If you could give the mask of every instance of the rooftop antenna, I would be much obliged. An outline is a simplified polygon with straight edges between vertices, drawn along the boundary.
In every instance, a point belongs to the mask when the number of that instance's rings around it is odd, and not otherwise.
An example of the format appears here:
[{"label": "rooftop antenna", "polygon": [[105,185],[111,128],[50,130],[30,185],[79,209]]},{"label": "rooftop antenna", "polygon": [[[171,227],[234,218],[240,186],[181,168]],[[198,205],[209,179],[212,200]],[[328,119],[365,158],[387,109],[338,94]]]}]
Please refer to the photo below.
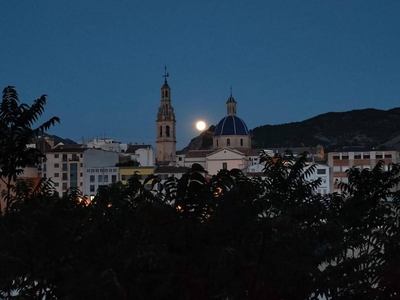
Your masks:
[{"label": "rooftop antenna", "polygon": [[169,77],[169,73],[167,72],[167,68],[165,64],[165,74],[163,75],[164,79],[164,83],[167,84],[167,77]]}]

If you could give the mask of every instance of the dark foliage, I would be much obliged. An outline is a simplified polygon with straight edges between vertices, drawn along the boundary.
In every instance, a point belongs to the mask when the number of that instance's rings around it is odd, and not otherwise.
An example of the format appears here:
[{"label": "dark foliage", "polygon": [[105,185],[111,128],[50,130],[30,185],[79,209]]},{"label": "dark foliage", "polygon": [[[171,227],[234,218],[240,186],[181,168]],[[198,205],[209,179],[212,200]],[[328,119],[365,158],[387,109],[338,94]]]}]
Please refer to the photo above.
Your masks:
[{"label": "dark foliage", "polygon": [[[46,103],[46,95],[43,95],[30,106],[24,103],[19,105],[18,95],[14,87],[8,86],[3,90],[2,101],[0,105],[0,178],[7,187],[7,191],[4,197],[7,205],[6,210],[10,204],[10,193],[12,186],[12,182],[16,180],[17,176],[22,174],[24,168],[28,166],[35,165],[39,160],[45,157],[38,149],[27,147],[39,133],[44,132],[56,123],[59,122],[59,118],[53,117],[43,123],[36,128],[32,128],[40,118],[44,111],[44,107]],[[0,205],[0,212],[2,208]]]},{"label": "dark foliage", "polygon": [[[188,172],[179,180],[172,178],[161,184],[157,177],[152,176],[143,184],[134,175],[125,186],[118,183],[101,188],[91,203],[76,190],[71,190],[62,198],[55,194],[50,181],[42,180],[36,188],[28,182],[18,181],[14,189],[15,194],[9,212],[2,218],[0,226],[0,264],[6,272],[0,272],[0,289],[4,296],[12,295],[12,290],[24,299],[152,299],[311,299],[323,294],[329,299],[397,299],[399,271],[398,263],[399,236],[397,211],[400,197],[396,190],[399,180],[400,166],[392,164],[386,172],[381,162],[373,170],[350,169],[348,173],[349,183],[340,183],[344,193],[322,196],[314,192],[321,182],[308,180],[315,167],[307,165],[306,154],[295,159],[290,153],[273,158],[263,155],[266,179],[246,177],[240,170],[222,170],[208,181],[197,171]],[[152,181],[153,189],[145,189],[144,185]]]},{"label": "dark foliage", "polygon": [[[239,169],[223,170],[208,180],[194,167],[180,179],[170,178],[163,182],[153,175],[141,183],[138,174],[133,175],[125,186],[120,182],[101,187],[92,202],[78,191],[71,188],[62,198],[56,193],[50,180],[43,179],[37,184],[24,180],[16,180],[15,184],[7,184],[7,209],[0,221],[0,297],[7,299],[194,299],[267,299],[278,300],[315,299],[323,295],[328,299],[398,299],[400,274],[400,240],[399,221],[400,193],[398,189],[400,178],[400,165],[378,163],[372,170],[352,168],[348,171],[348,182],[340,182],[341,194],[320,195],[316,192],[321,180],[309,180],[316,167],[308,165],[305,153],[297,158],[288,152],[281,156],[272,157],[262,154],[261,161],[265,164],[264,177],[247,178]],[[8,87],[3,94],[1,152],[5,167],[2,175],[13,180],[26,165],[37,162],[41,157],[40,152],[31,153],[25,148],[36,131],[30,127],[43,110],[44,98],[30,108],[26,105],[18,106],[15,89]],[[52,119],[39,128],[43,131],[59,119]]]}]

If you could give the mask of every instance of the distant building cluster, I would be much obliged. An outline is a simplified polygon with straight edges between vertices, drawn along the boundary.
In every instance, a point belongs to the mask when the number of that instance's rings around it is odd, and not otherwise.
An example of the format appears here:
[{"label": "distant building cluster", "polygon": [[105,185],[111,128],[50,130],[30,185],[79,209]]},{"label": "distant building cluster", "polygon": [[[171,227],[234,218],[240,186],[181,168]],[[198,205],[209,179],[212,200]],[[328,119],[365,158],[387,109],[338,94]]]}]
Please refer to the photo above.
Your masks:
[{"label": "distant building cluster", "polygon": [[[135,174],[142,180],[152,174],[157,175],[162,181],[172,176],[179,178],[191,168],[193,164],[199,164],[206,170],[210,176],[217,174],[221,169],[239,169],[249,177],[259,176],[263,177],[264,164],[260,163],[260,153],[265,153],[272,157],[285,152],[287,148],[269,148],[257,149],[251,148],[251,137],[245,122],[237,116],[237,103],[231,93],[226,103],[226,115],[220,120],[215,129],[212,150],[190,150],[186,153],[176,153],[176,120],[171,101],[171,90],[167,81],[168,73],[161,88],[161,100],[156,119],[156,150],[150,145],[127,144],[117,142],[112,139],[97,139],[74,145],[55,144],[51,137],[38,137],[34,144],[28,146],[41,149],[47,158],[37,166],[27,168],[21,178],[37,178],[46,177],[51,179],[60,195],[70,188],[79,188],[83,194],[94,198],[99,187],[120,181],[124,183]],[[322,183],[317,192],[323,194],[340,191],[338,187],[338,182],[347,182],[346,170],[354,166],[362,168],[373,168],[379,160],[384,160],[386,169],[389,163],[398,163],[400,154],[396,151],[384,151],[355,147],[345,148],[325,154],[322,146],[318,145],[312,148],[300,147],[294,147],[290,149],[295,156],[307,151],[310,164],[316,165],[316,170],[308,180],[321,178]]]}]

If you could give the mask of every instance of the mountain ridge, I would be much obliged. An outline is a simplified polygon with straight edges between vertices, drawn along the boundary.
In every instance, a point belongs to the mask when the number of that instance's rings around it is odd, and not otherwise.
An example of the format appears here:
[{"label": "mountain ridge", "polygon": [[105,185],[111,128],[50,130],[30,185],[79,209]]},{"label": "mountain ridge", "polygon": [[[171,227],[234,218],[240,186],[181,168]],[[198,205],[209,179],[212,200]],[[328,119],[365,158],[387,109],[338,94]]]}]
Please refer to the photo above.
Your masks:
[{"label": "mountain ridge", "polygon": [[[274,125],[262,125],[254,128],[249,131],[252,138],[252,148],[265,148],[311,146],[322,145],[328,151],[345,146],[358,146],[385,149],[400,149],[400,107],[396,107],[388,110],[382,110],[373,108],[357,109],[344,112],[327,112],[302,121],[286,123]],[[212,135],[215,129],[214,125],[193,139],[181,152],[186,152],[189,150],[206,150],[212,148]]]}]

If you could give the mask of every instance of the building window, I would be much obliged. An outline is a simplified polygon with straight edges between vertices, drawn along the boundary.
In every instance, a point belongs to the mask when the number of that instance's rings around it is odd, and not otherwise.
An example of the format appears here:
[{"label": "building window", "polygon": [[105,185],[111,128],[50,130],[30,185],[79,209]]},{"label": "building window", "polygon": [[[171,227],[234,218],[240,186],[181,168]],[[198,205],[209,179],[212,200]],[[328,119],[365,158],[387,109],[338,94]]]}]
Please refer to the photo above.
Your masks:
[{"label": "building window", "polygon": [[83,186],[83,182],[80,182],[80,186]]},{"label": "building window", "polygon": [[169,137],[170,135],[170,127],[168,126],[166,126],[166,136]]},{"label": "building window", "polygon": [[62,165],[62,169],[63,171],[67,171],[68,169],[68,164],[67,163],[63,163]]},{"label": "building window", "polygon": [[90,175],[90,182],[93,183],[95,182],[95,175]]},{"label": "building window", "polygon": [[222,168],[223,170],[227,170],[227,163],[225,162],[223,163],[222,164]]},{"label": "building window", "polygon": [[59,173],[54,173],[54,177],[59,177]]},{"label": "building window", "polygon": [[80,167],[83,167],[83,163],[80,163]]},{"label": "building window", "polygon": [[392,158],[392,155],[390,154],[386,154],[385,153],[384,158]]},{"label": "building window", "polygon": [[59,182],[54,182],[54,187],[59,187]]},{"label": "building window", "polygon": [[63,182],[62,185],[62,189],[64,190],[68,189],[66,188],[68,187],[66,182]]},{"label": "building window", "polygon": [[59,158],[59,154],[54,154],[54,158]]},{"label": "building window", "polygon": [[104,179],[103,177],[105,183],[108,183],[108,175],[104,175]]},{"label": "building window", "polygon": [[165,97],[168,97],[168,91],[166,89],[165,93]]},{"label": "building window", "polygon": [[365,159],[370,159],[370,155],[368,154],[364,154],[363,157]]},{"label": "building window", "polygon": [[334,166],[333,168],[333,172],[340,172],[340,166]]},{"label": "building window", "polygon": [[335,160],[339,160],[340,158],[340,156],[338,155],[334,155],[333,158]]},{"label": "building window", "polygon": [[68,173],[63,173],[62,180],[68,180]]},{"label": "building window", "polygon": [[342,158],[343,160],[348,159],[349,159],[349,156],[347,155],[343,155]]},{"label": "building window", "polygon": [[243,146],[243,139],[241,137],[240,142],[240,146]]},{"label": "building window", "polygon": [[117,180],[117,176],[116,175],[112,175],[112,178],[111,176],[112,183],[115,183]]},{"label": "building window", "polygon": [[220,146],[219,145],[219,140],[216,140],[216,147]]},{"label": "building window", "polygon": [[103,182],[103,176],[102,175],[98,175],[98,182]]},{"label": "building window", "polygon": [[95,192],[95,185],[90,185],[90,192]]},{"label": "building window", "polygon": [[46,164],[43,164],[43,172],[46,172],[47,171],[47,167]]},{"label": "building window", "polygon": [[384,157],[381,155],[376,155],[376,159],[380,159]]},{"label": "building window", "polygon": [[81,177],[83,177],[83,173],[81,171],[80,176]]},{"label": "building window", "polygon": [[80,157],[81,158],[83,158],[83,154],[81,152]]},{"label": "building window", "polygon": [[63,154],[62,159],[63,161],[67,161],[67,154]]},{"label": "building window", "polygon": [[357,154],[359,155],[354,155],[354,159],[361,159],[361,154]]},{"label": "building window", "polygon": [[57,163],[55,163],[54,166],[54,168],[59,168],[59,164]]},{"label": "building window", "polygon": [[179,157],[178,160],[181,161],[182,161],[182,157]]},{"label": "building window", "polygon": [[227,146],[230,146],[230,139],[228,137],[227,142]]},{"label": "building window", "polygon": [[163,134],[162,130],[162,126],[160,126],[159,130],[159,134],[161,138]]},{"label": "building window", "polygon": [[326,169],[317,169],[317,174],[326,174]]}]

